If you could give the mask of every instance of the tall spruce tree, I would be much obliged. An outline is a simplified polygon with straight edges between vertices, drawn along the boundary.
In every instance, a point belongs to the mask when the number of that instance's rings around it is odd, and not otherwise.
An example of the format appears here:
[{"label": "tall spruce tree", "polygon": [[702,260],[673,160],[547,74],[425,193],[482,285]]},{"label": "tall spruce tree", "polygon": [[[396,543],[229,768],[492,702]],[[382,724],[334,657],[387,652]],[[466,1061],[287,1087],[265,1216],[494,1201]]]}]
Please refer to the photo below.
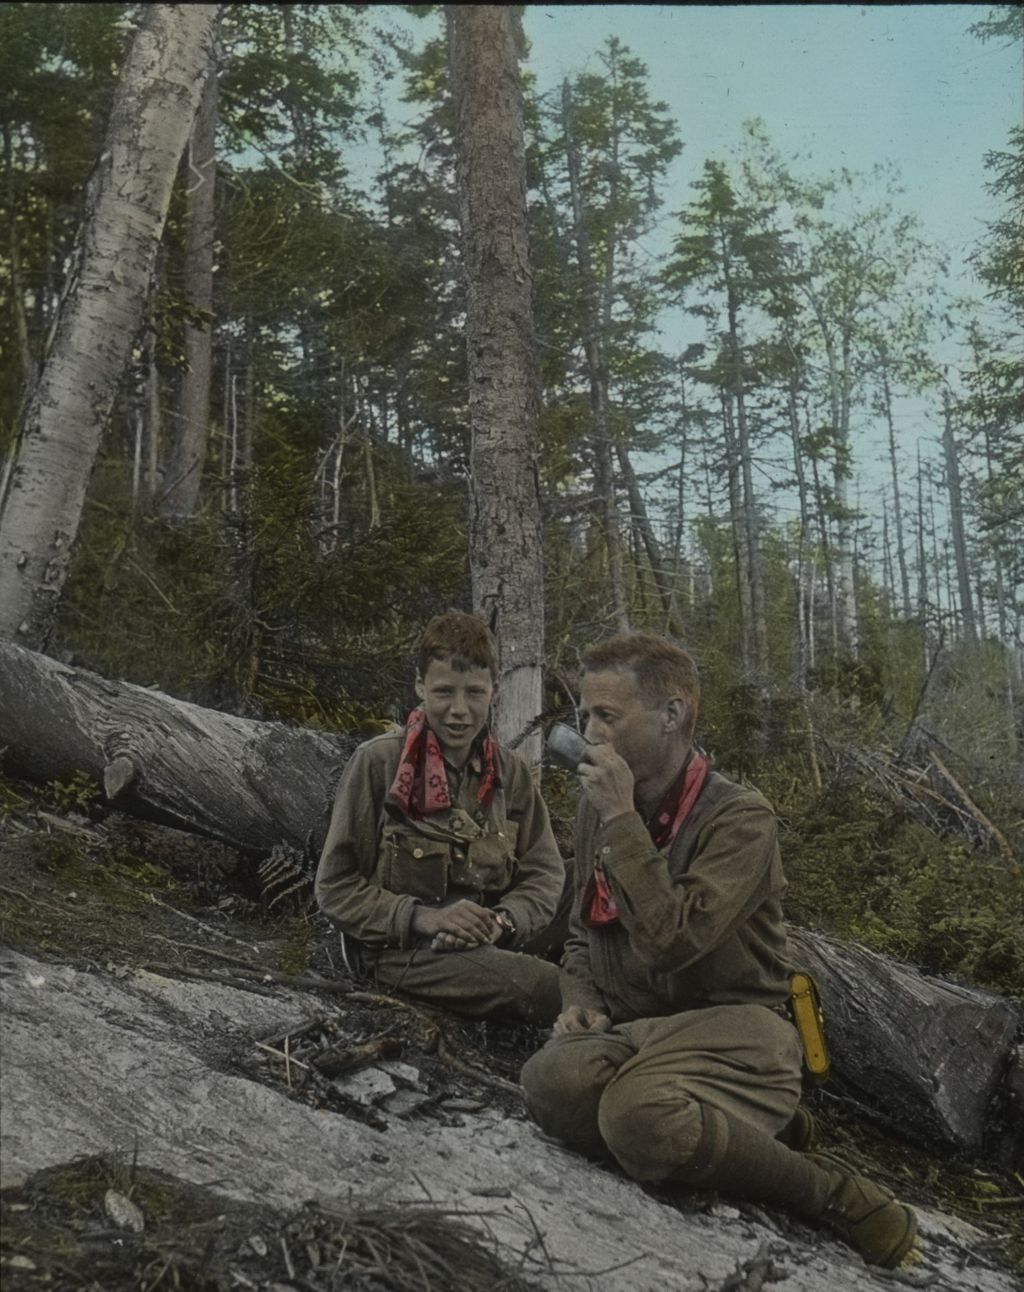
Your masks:
[{"label": "tall spruce tree", "polygon": [[742,654],[747,678],[764,680],[768,664],[766,592],[759,509],[753,478],[754,447],[748,395],[757,375],[751,364],[745,327],[747,311],[760,309],[763,315],[782,309],[783,257],[778,233],[764,227],[765,216],[741,199],[724,163],[710,160],[696,185],[696,199],[680,216],[681,226],[663,276],[683,301],[698,301],[688,307],[705,320],[714,361],[702,371],[704,379],[716,387],[721,406],[740,593]]},{"label": "tall spruce tree", "polygon": [[623,489],[629,501],[630,525],[648,562],[666,622],[678,621],[666,559],[649,519],[642,490],[630,458],[634,447],[653,447],[652,430],[659,416],[652,406],[667,398],[665,367],[647,342],[660,305],[656,279],[638,254],[637,241],[654,226],[668,167],[683,147],[664,104],[651,99],[646,68],[618,39],[610,38],[599,56],[603,71],[570,78],[538,112],[539,141],[534,151],[537,221],[549,240],[545,254],[558,269],[547,277],[569,309],[553,333],[563,348],[573,346],[583,363],[563,365],[558,388],[549,391],[549,404],[569,408],[578,402],[582,384],[590,413],[585,447],[598,525],[604,547],[613,621],[621,628],[630,624],[630,613],[619,492]]}]

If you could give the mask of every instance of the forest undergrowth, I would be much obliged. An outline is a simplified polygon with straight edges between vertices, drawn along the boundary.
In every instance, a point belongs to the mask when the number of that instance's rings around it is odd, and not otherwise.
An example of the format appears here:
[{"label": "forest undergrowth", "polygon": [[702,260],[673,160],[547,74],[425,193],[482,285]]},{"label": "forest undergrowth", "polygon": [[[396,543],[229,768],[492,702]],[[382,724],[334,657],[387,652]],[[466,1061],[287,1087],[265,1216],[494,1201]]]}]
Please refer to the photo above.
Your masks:
[{"label": "forest undergrowth", "polygon": [[[689,645],[701,666],[703,694],[699,739],[723,772],[758,787],[777,810],[792,920],[987,990],[1024,997],[1024,785],[1013,721],[984,644],[941,652],[928,674],[901,636],[876,624],[860,662],[822,669],[814,690],[778,683],[753,686],[738,674],[729,645],[733,626],[722,609],[711,622],[695,619]],[[61,622],[60,647],[68,657],[101,673],[166,690],[189,700],[246,715],[370,734],[403,719],[413,702],[411,655],[418,628],[439,607],[468,607],[461,491],[407,482],[395,485],[393,522],[345,542],[341,555],[318,558],[311,536],[288,520],[288,490],[267,491],[260,534],[253,537],[245,580],[238,580],[231,543],[214,519],[182,528],[151,519],[124,531],[98,503],[91,503]],[[582,568],[571,582],[553,570],[549,577],[546,719],[574,721],[581,648],[611,630],[601,617],[600,586]],[[563,852],[572,850],[573,781],[548,771],[544,781]],[[430,546],[440,518],[452,543]],[[661,628],[656,619],[640,605],[637,626]]]}]

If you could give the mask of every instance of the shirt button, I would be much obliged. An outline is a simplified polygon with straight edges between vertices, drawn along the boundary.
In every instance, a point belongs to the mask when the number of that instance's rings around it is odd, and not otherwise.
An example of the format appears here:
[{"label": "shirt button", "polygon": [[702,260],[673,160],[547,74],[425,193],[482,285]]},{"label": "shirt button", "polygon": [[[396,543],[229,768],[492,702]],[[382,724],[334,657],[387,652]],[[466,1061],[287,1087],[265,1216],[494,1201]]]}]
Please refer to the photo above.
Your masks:
[{"label": "shirt button", "polygon": [[414,858],[419,859],[423,857],[423,850],[420,848],[415,848],[413,852]]},{"label": "shirt button", "polygon": [[610,854],[611,849],[609,845],[604,845],[601,850],[602,854]]}]

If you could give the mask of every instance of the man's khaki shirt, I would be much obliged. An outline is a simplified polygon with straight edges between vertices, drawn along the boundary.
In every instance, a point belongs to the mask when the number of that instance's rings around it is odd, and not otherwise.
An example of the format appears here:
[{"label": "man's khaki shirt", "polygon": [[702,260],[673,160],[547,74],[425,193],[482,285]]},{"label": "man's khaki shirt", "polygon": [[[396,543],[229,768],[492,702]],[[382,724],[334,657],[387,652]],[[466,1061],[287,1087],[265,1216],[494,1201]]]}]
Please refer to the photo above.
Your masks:
[{"label": "man's khaki shirt", "polygon": [[540,933],[553,917],[564,884],[565,869],[552,833],[547,810],[527,765],[516,754],[499,748],[500,785],[487,809],[476,800],[480,784],[479,765],[472,761],[449,782],[458,781],[451,810],[413,821],[385,802],[404,744],[404,732],[378,736],[362,744],[349,760],[339,785],[316,879],[316,898],[322,910],[344,931],[369,948],[411,948],[416,942],[410,925],[416,903],[442,904],[466,897],[488,907],[500,904],[514,920],[518,943]]},{"label": "man's khaki shirt", "polygon": [[[690,814],[666,853],[657,851],[638,812],[623,813],[603,825],[585,795],[581,801],[576,825],[575,900],[562,971],[563,1009],[575,1004],[607,1013],[614,1022],[675,1013],[708,1005],[755,1003],[775,1007],[787,1001],[791,971],[781,901],[785,887],[773,810],[761,795],[711,772]],[[588,929],[580,919],[580,896],[596,863],[603,867],[620,914],[619,923]]]}]

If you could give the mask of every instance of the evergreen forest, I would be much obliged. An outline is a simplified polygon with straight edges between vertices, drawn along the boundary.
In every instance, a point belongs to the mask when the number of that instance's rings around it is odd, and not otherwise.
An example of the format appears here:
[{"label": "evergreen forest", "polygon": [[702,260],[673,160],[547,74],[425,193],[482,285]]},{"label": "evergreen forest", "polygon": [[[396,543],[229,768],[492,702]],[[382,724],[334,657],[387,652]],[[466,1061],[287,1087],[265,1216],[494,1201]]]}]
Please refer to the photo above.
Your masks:
[{"label": "evergreen forest", "polygon": [[[883,157],[871,181],[826,159],[789,158],[756,118],[722,155],[689,170],[689,200],[677,210],[665,200],[669,177],[686,167],[687,122],[674,120],[627,41],[595,31],[574,75],[541,94],[525,40],[520,50],[532,319],[536,473],[543,566],[543,703],[534,725],[573,719],[582,648],[624,628],[670,634],[696,655],[705,692],[698,738],[722,769],[761,788],[779,811],[792,920],[995,992],[1024,994],[1024,436],[1024,273],[1024,125],[990,141],[983,160],[996,215],[956,267],[929,243]],[[26,644],[99,673],[247,717],[370,734],[403,719],[411,701],[411,651],[423,623],[442,608],[474,609],[477,491],[498,488],[476,470],[457,156],[462,119],[454,101],[442,7],[353,5],[223,5],[203,89],[171,190],[167,214],[109,414],[97,415],[98,445],[46,629]],[[16,488],[25,422],[83,254],[81,232],[140,10],[165,6],[9,3],[1,8],[3,175],[0,191],[0,507]],[[1022,10],[978,6],[973,40],[1024,45]],[[887,449],[871,467],[885,497],[880,513],[863,507],[858,439],[869,426]],[[545,769],[545,788],[563,823],[573,815],[571,778]],[[672,349],[667,318],[685,317],[696,340]],[[908,437],[897,409],[912,398],[926,425]],[[973,277],[973,300],[949,286],[951,271]]]}]

